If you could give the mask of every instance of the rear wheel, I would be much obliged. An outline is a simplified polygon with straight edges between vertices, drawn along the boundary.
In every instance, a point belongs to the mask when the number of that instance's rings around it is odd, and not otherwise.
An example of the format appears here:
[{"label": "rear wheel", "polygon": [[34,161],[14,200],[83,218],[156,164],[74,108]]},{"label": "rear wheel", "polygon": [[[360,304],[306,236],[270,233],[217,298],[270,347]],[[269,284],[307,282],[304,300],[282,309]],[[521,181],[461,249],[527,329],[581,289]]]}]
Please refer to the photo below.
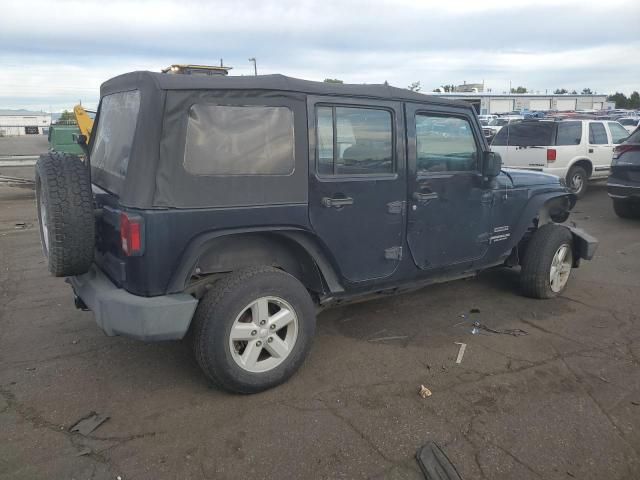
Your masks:
[{"label": "rear wheel", "polygon": [[522,264],[520,280],[522,292],[527,296],[535,298],[553,298],[563,292],[569,280],[573,264],[573,244],[571,232],[567,228],[553,224],[546,224],[537,230],[531,239],[527,247]]},{"label": "rear wheel", "polygon": [[577,166],[572,166],[568,173],[566,181],[567,185],[573,194],[574,193],[578,198],[582,198],[586,192],[588,183],[588,175],[586,171],[583,167]]},{"label": "rear wheel", "polygon": [[93,200],[89,176],[86,165],[75,155],[52,152],[41,156],[37,162],[35,174],[37,209],[43,250],[48,262],[49,271],[55,276],[70,276],[86,273],[93,261],[95,234]]},{"label": "rear wheel", "polygon": [[200,302],[193,319],[191,335],[194,354],[204,373],[216,384],[227,390],[238,393],[255,393],[281,384],[294,374],[303,362],[310,348],[315,329],[315,307],[307,290],[296,278],[280,270],[270,267],[256,267],[235,272],[215,283]]},{"label": "rear wheel", "polygon": [[640,204],[636,204],[631,202],[627,200],[617,199],[613,199],[613,207],[616,214],[618,217],[626,219],[636,219],[640,218]]}]

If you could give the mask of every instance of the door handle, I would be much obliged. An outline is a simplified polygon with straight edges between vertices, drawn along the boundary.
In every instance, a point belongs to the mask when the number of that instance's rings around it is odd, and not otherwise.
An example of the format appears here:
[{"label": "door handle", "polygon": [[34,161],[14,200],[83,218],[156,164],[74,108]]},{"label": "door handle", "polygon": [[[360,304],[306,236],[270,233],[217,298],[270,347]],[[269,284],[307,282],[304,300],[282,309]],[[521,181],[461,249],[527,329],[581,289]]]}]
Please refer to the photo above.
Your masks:
[{"label": "door handle", "polygon": [[414,192],[412,196],[414,200],[418,201],[419,202],[428,202],[430,201],[439,198],[438,193],[434,192],[427,193],[415,192]]},{"label": "door handle", "polygon": [[345,206],[352,205],[354,204],[353,198],[349,197],[340,198],[340,197],[337,198],[323,197],[321,201],[323,207],[328,208],[341,208]]}]

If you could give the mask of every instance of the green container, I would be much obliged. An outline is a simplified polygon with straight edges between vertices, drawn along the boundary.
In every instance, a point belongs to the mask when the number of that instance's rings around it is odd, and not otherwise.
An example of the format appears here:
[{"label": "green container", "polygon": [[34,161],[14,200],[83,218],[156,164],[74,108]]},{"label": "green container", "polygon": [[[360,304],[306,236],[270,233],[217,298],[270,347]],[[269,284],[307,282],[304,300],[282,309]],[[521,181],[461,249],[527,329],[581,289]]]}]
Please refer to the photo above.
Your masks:
[{"label": "green container", "polygon": [[50,150],[63,153],[69,153],[79,155],[83,155],[84,153],[80,145],[74,140],[74,136],[80,135],[80,131],[77,125],[52,124],[49,130],[49,135],[48,137]]}]

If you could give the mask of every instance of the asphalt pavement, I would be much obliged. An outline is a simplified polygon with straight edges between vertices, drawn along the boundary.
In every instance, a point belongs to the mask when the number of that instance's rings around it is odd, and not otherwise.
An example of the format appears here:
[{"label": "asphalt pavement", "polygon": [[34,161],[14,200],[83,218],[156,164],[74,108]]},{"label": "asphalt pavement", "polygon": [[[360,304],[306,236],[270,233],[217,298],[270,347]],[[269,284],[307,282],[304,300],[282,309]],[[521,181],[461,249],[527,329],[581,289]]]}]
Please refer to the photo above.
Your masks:
[{"label": "asphalt pavement", "polygon": [[[573,272],[568,289],[560,298],[544,301],[519,296],[516,271],[495,270],[474,279],[429,287],[412,293],[325,311],[318,317],[318,331],[309,360],[286,385],[255,396],[229,395],[210,386],[182,342],[146,344],[120,337],[106,338],[95,324],[91,313],[75,310],[69,285],[48,275],[39,242],[32,189],[0,187],[0,479],[114,479],[367,478],[422,479],[415,460],[416,449],[428,441],[438,442],[465,479],[640,479],[640,223],[616,218],[603,186],[592,187],[570,219],[602,241],[596,258]],[[71,431],[77,421],[93,422],[92,411],[109,418],[86,434]],[[475,319],[493,330],[520,329],[528,333],[520,336],[471,331]],[[456,364],[457,341],[467,344],[461,364]],[[424,399],[418,393],[422,384],[433,392]]]}]

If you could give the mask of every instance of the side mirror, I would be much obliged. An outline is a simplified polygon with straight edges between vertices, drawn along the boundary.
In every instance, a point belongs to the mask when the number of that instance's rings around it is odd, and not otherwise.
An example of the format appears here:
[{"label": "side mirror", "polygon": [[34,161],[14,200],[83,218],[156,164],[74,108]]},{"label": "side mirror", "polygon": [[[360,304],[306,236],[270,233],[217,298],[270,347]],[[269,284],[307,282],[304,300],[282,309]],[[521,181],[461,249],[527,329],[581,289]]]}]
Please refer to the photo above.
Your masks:
[{"label": "side mirror", "polygon": [[482,165],[482,175],[489,178],[493,178],[498,176],[501,172],[502,162],[500,155],[498,153],[489,151],[484,153]]}]

